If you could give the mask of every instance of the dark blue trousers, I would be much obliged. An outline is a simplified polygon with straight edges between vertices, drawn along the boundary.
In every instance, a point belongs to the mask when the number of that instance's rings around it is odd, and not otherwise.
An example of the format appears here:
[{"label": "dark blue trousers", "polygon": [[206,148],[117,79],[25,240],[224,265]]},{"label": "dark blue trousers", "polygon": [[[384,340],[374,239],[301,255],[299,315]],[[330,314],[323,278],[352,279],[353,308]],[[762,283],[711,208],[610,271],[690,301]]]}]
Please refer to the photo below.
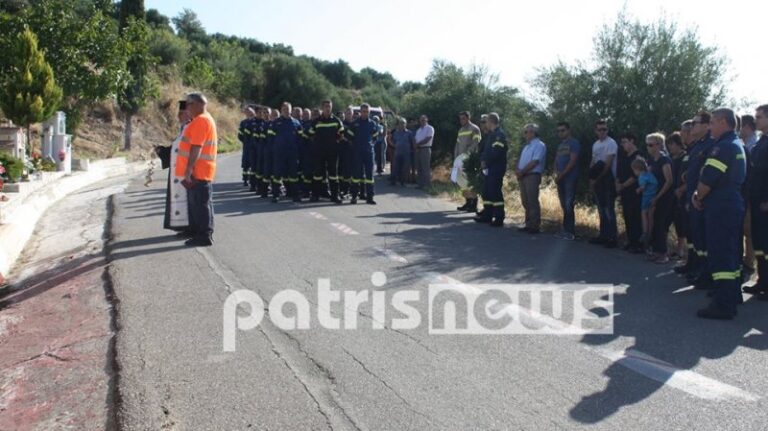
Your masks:
[{"label": "dark blue trousers", "polygon": [[214,227],[214,213],[212,201],[212,182],[195,180],[193,186],[188,191],[188,203],[189,223],[190,229],[195,236],[202,239],[211,239]]}]

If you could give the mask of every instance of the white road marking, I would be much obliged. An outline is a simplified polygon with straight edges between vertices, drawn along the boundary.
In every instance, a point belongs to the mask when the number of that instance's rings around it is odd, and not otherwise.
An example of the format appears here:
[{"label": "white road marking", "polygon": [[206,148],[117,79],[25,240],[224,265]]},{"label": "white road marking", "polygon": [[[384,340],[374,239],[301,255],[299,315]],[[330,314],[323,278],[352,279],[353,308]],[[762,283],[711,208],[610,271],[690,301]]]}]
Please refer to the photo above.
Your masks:
[{"label": "white road marking", "polygon": [[[738,388],[702,375],[690,370],[681,369],[671,364],[637,350],[631,349],[623,351],[612,350],[607,348],[595,347],[579,344],[583,348],[621,365],[635,372],[665,385],[685,392],[702,399],[713,400],[733,400],[756,401],[761,397]],[[533,319],[540,324],[559,329],[566,329],[570,325],[558,320],[527,309],[517,304],[507,304],[504,309],[513,309],[528,318]],[[435,284],[449,284],[471,293],[478,294],[482,293],[481,289],[441,274],[433,273],[425,273],[424,278],[429,282]]]},{"label": "white road marking", "polygon": [[338,230],[339,231],[347,235],[359,235],[359,233],[348,226],[344,224],[338,223],[331,223],[331,226]]},{"label": "white road marking", "polygon": [[382,247],[375,247],[375,250],[379,253],[385,256],[391,260],[395,262],[407,264],[409,260],[399,255],[390,249]]},{"label": "white road marking", "polygon": [[319,213],[315,212],[309,212],[308,215],[316,219],[321,220],[327,220],[329,219],[325,216]]}]

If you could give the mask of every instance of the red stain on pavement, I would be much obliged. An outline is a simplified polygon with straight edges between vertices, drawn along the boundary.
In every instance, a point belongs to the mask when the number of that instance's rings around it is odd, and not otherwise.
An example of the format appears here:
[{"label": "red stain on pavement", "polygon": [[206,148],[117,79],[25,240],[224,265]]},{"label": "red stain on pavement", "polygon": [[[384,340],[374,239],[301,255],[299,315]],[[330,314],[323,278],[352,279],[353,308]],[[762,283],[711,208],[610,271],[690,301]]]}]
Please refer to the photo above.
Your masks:
[{"label": "red stain on pavement", "polygon": [[108,305],[104,296],[102,277],[104,261],[102,256],[87,256],[79,259],[64,260],[62,264],[44,271],[22,282],[21,287],[0,298],[3,304],[0,309],[0,430],[19,430],[67,428],[82,430],[104,429],[107,419],[108,375],[106,371],[108,344],[111,336]]}]

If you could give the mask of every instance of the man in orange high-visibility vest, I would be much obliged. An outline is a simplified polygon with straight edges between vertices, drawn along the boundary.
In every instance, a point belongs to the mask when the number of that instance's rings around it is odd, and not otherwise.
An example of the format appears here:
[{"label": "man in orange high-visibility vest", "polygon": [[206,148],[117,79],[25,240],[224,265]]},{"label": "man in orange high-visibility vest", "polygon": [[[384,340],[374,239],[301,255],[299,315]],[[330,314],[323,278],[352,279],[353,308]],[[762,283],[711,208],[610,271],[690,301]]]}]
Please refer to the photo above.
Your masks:
[{"label": "man in orange high-visibility vest", "polygon": [[176,176],[183,177],[183,183],[188,190],[189,226],[194,237],[186,241],[186,246],[212,246],[212,237],[214,225],[214,215],[212,201],[212,183],[216,174],[217,132],[215,122],[206,109],[207,99],[201,93],[190,93],[186,99],[187,110],[192,120],[185,129],[179,146],[177,155]]}]

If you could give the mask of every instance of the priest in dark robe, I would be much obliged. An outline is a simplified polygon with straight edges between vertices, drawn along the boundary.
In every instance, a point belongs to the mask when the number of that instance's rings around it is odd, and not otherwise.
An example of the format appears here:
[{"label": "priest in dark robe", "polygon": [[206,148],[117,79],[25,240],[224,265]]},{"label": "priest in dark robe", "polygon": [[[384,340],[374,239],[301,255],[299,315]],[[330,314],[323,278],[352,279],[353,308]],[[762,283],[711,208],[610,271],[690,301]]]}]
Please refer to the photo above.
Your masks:
[{"label": "priest in dark robe", "polygon": [[183,133],[184,129],[190,121],[186,108],[186,101],[179,101],[179,108],[178,117],[180,128],[179,134],[169,147],[163,146],[157,146],[155,150],[162,163],[162,169],[170,168],[166,190],[166,200],[164,222],[164,228],[178,232],[177,235],[182,236],[191,236],[191,232],[189,229],[189,216],[188,209],[187,190],[182,184],[183,177],[175,177],[176,157]]}]

